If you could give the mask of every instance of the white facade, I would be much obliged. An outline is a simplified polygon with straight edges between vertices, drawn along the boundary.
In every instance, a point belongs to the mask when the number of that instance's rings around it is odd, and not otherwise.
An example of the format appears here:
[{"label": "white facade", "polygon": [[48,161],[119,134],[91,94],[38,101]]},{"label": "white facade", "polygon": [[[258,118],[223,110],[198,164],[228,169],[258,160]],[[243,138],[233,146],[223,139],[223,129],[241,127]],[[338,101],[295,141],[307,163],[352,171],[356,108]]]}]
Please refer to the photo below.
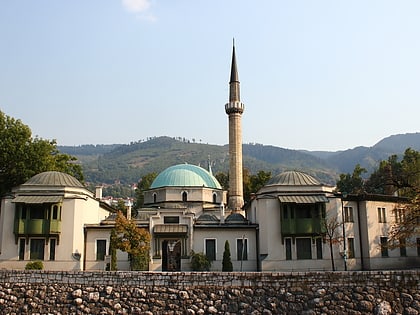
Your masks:
[{"label": "white facade", "polygon": [[85,244],[84,225],[97,223],[109,216],[109,209],[96,200],[91,192],[86,189],[74,178],[69,175],[57,172],[45,172],[35,176],[26,183],[14,189],[10,195],[2,199],[0,221],[1,238],[0,243],[0,268],[17,269],[24,269],[27,263],[33,260],[42,260],[46,270],[83,270]]}]

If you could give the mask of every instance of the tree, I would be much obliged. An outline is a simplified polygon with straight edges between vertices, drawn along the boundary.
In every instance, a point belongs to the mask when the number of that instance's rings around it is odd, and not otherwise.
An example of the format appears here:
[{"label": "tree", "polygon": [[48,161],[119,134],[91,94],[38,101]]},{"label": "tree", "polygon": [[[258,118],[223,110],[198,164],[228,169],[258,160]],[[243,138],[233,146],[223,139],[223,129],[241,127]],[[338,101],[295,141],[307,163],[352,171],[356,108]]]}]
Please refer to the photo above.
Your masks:
[{"label": "tree", "polygon": [[228,190],[229,186],[229,177],[226,173],[222,172],[218,172],[215,176],[218,181],[224,190]]},{"label": "tree", "polygon": [[244,201],[246,202],[250,201],[252,192],[253,193],[255,193],[267,183],[271,178],[271,172],[266,172],[261,170],[256,174],[250,174],[248,170],[246,169],[245,168],[243,174],[244,178],[243,182],[244,186]]},{"label": "tree", "polygon": [[46,171],[59,171],[67,173],[75,177],[83,182],[83,175],[81,165],[76,164],[76,158],[66,154],[60,154],[57,148],[55,140],[45,140],[37,137],[33,138],[30,128],[20,121],[6,115],[0,111],[0,195],[8,192],[14,187],[23,183],[36,174]]},{"label": "tree", "polygon": [[115,248],[128,253],[129,257],[131,270],[148,270],[149,264],[150,241],[151,237],[149,232],[136,226],[135,222],[126,218],[121,211],[118,211],[115,223],[115,231],[117,235],[115,238]]},{"label": "tree", "polygon": [[136,199],[133,206],[134,209],[139,209],[143,206],[144,202],[144,191],[150,188],[151,185],[155,179],[158,175],[156,172],[152,172],[142,177],[140,181],[139,180],[138,188],[136,192]]},{"label": "tree", "polygon": [[361,175],[367,172],[366,169],[361,167],[360,164],[357,164],[354,169],[352,174],[346,173],[348,174],[340,174],[340,177],[336,184],[338,191],[342,192],[358,194],[358,193],[362,193],[364,190],[364,181]]},{"label": "tree", "polygon": [[378,168],[374,171],[366,182],[365,188],[368,193],[372,193],[392,195],[397,193],[400,196],[404,196],[412,198],[416,195],[416,191],[417,187],[420,187],[420,152],[414,150],[408,147],[404,153],[404,154],[400,162],[397,155],[392,155],[385,161],[381,161]]},{"label": "tree", "polygon": [[110,271],[114,271],[117,270],[117,259],[116,255],[117,253],[116,244],[116,240],[117,236],[115,228],[114,228],[111,230],[109,251],[111,258],[109,269]]},{"label": "tree", "polygon": [[226,272],[230,272],[233,271],[233,267],[231,259],[230,246],[228,240],[225,241],[224,249],[222,265],[222,271]]},{"label": "tree", "polygon": [[326,238],[327,243],[328,242],[330,250],[330,254],[332,269],[332,271],[335,271],[335,264],[334,259],[333,246],[341,243],[342,238],[339,233],[339,229],[342,225],[342,223],[338,221],[338,220],[337,216],[333,216],[335,217],[326,218],[323,222]]}]

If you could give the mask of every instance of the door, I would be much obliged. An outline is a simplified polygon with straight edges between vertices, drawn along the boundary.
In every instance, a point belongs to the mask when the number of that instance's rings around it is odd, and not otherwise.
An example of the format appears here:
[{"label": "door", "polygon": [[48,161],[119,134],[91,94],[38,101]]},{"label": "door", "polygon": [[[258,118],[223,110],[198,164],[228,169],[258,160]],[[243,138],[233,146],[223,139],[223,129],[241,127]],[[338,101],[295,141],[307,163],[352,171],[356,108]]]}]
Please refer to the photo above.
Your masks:
[{"label": "door", "polygon": [[179,239],[177,240],[164,240],[162,243],[162,271],[181,271],[181,243]]}]

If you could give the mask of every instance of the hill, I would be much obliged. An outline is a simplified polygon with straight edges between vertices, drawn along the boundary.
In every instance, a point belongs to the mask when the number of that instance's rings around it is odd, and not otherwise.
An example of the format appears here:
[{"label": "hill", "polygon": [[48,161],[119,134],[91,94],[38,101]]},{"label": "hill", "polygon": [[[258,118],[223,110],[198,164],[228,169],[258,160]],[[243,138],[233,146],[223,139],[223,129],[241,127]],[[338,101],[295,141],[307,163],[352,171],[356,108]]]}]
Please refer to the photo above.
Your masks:
[{"label": "hill", "polygon": [[[167,137],[156,137],[143,141],[133,142],[129,144],[98,145],[64,146],[58,146],[59,151],[76,156],[82,164],[87,182],[96,184],[103,183],[111,184],[117,181],[126,184],[137,183],[143,175],[153,172],[160,172],[167,167],[175,164],[186,163],[197,165],[207,168],[210,160],[213,173],[228,171],[229,158],[227,145],[213,145],[198,143],[184,139]],[[304,171],[316,177],[323,182],[334,185],[340,173],[352,172],[356,164],[360,164],[371,172],[381,160],[387,159],[391,154],[403,154],[407,146],[420,151],[420,133],[390,136],[380,141],[372,147],[358,147],[349,150],[333,152],[319,151],[305,151],[293,150],[259,144],[243,144],[243,164],[252,174],[261,170],[270,171],[275,175],[285,170],[295,169]]]}]

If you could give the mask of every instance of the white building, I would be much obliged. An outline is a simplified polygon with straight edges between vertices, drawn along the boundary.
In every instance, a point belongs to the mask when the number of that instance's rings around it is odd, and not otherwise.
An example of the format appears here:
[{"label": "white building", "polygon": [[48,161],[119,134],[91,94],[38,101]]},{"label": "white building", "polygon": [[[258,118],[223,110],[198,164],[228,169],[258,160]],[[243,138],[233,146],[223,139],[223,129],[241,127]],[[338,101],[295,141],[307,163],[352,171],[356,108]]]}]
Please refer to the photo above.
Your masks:
[{"label": "white building", "polygon": [[85,250],[85,244],[84,225],[98,223],[109,215],[111,208],[95,199],[93,193],[88,190],[76,179],[70,175],[58,172],[45,172],[36,175],[23,184],[12,190],[11,194],[3,198],[1,203],[0,226],[0,268],[17,269],[23,269],[28,262],[34,260],[39,260],[43,261],[45,269],[54,270],[81,270],[85,268],[83,259]]}]

